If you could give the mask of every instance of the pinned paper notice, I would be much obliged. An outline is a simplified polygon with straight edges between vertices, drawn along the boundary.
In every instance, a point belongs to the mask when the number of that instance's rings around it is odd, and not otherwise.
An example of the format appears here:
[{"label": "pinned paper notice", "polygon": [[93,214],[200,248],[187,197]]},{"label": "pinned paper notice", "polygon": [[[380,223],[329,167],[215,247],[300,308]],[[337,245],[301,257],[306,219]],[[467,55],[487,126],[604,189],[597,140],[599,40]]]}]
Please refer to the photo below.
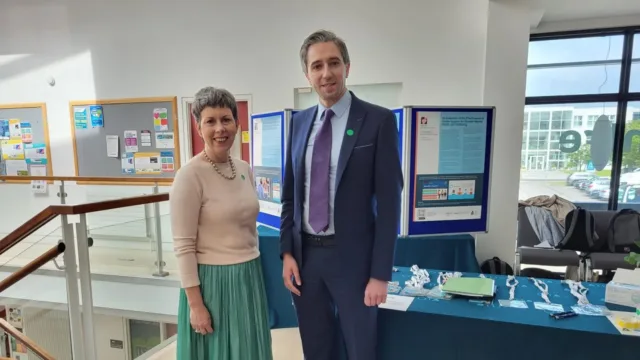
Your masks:
[{"label": "pinned paper notice", "polygon": [[4,140],[0,143],[1,145],[2,156],[4,160],[25,160],[24,150],[24,146],[21,140]]},{"label": "pinned paper notice", "polygon": [[150,147],[152,146],[151,139],[151,131],[149,130],[143,130],[142,129],[140,139],[141,137],[141,146],[144,147]]},{"label": "pinned paper notice", "polygon": [[22,140],[22,138],[21,123],[19,119],[10,119],[9,122],[9,127],[10,139],[15,140]]},{"label": "pinned paper notice", "polygon": [[168,116],[167,109],[165,108],[156,108],[153,113],[154,125],[154,130],[157,131],[165,131],[169,130],[168,127]]},{"label": "pinned paper notice", "polygon": [[125,148],[125,152],[129,153],[133,153],[138,152],[137,130],[125,130],[124,132]]},{"label": "pinned paper notice", "polygon": [[155,134],[156,144],[156,148],[161,149],[173,149],[174,147],[174,136],[173,132],[159,132]]},{"label": "pinned paper notice", "polygon": [[107,157],[113,158],[117,158],[119,153],[119,136],[115,135],[106,135],[107,153]]}]

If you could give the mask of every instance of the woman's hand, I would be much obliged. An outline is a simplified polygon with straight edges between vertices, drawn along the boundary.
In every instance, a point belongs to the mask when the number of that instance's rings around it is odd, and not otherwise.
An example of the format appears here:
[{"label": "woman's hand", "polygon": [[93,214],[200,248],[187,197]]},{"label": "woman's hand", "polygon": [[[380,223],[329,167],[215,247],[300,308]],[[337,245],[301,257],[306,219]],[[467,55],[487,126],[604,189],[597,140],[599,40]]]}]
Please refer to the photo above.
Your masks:
[{"label": "woman's hand", "polygon": [[203,305],[198,305],[190,308],[190,321],[191,325],[195,332],[204,335],[208,334],[213,332],[213,326],[210,314],[207,308]]}]

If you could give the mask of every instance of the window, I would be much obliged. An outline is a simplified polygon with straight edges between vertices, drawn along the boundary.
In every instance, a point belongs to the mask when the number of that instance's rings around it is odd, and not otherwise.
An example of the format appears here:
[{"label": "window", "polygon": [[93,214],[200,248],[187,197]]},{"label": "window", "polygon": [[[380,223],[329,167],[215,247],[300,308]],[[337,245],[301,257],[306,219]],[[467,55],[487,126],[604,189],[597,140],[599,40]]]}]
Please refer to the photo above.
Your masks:
[{"label": "window", "polygon": [[[573,125],[567,128],[532,131],[526,131],[523,138],[522,171],[519,196],[522,200],[539,195],[558,195],[575,203],[599,203],[606,208],[609,194],[601,191],[609,187],[602,184],[610,182],[613,149],[612,142],[615,125],[615,116],[611,118],[617,111],[617,103],[578,103],[576,104],[557,104],[526,106],[525,111],[534,114],[538,112],[552,114],[552,125],[556,118],[562,119],[564,115],[555,115],[567,113],[567,118],[577,117],[593,119],[591,125],[586,127]],[[588,174],[590,180],[598,180],[597,185],[578,182],[583,174]],[[594,145],[610,143],[607,147],[590,148],[594,141]],[[529,147],[523,146],[527,140]]]},{"label": "window", "polygon": [[631,208],[640,211],[640,197],[636,198],[636,189],[640,189],[640,118],[634,118],[634,114],[640,112],[640,101],[635,102],[629,102],[627,108],[627,114],[625,124],[625,133],[623,147],[622,169],[620,179],[619,195],[618,200],[619,204],[619,208]]},{"label": "window", "polygon": [[[529,47],[525,110],[529,127],[523,127],[521,164],[520,200],[535,196],[556,194],[588,209],[607,209],[611,207],[632,207],[635,201],[640,212],[640,27],[626,29],[594,30],[590,33],[533,35]],[[614,135],[624,124],[625,131],[616,145]],[[619,193],[616,199],[611,198],[612,189]],[[620,188],[613,189],[615,182],[620,182]],[[626,48],[633,42],[633,52]],[[620,148],[623,152],[613,154]],[[626,109],[624,116],[618,116]]]},{"label": "window", "polygon": [[629,92],[640,92],[640,33],[634,35],[633,51],[632,60],[630,82],[630,87]]},{"label": "window", "polygon": [[138,358],[153,348],[161,343],[160,323],[131,319],[128,320],[129,332],[130,354],[132,359]]},{"label": "window", "polygon": [[538,96],[567,95],[610,93],[617,93],[619,89],[624,36],[620,35],[603,36],[541,41],[531,41],[529,48],[526,94],[527,97]]}]

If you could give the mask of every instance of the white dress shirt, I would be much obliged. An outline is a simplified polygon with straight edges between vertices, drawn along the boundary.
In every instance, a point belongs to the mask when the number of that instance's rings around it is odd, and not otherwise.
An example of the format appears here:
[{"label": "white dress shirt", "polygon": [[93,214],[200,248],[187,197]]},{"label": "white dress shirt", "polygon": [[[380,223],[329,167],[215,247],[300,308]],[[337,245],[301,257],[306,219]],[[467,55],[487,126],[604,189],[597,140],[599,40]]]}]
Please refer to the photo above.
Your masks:
[{"label": "white dress shirt", "polygon": [[[330,107],[335,114],[331,120],[332,124],[332,144],[330,164],[329,199],[329,225],[326,231],[318,233],[318,235],[330,235],[335,233],[334,220],[334,208],[336,188],[336,178],[339,156],[346,128],[352,98],[348,90],[337,103]],[[324,113],[326,109],[323,105],[318,104],[317,114],[312,127],[306,149],[305,164],[305,196],[303,204],[303,231],[309,234],[316,234],[309,223],[309,205],[310,183],[312,161],[313,149],[315,138],[322,124]]]}]

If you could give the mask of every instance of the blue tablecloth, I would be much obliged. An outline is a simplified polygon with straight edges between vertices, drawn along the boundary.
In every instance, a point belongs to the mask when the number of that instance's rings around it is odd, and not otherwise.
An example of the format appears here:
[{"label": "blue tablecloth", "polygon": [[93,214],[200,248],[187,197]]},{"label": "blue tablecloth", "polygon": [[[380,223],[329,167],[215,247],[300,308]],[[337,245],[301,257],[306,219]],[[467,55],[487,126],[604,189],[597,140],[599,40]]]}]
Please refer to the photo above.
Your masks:
[{"label": "blue tablecloth", "polygon": [[[429,358],[434,359],[500,359],[515,358],[519,360],[560,359],[564,360],[597,359],[636,360],[640,358],[640,338],[620,335],[612,324],[604,317],[580,315],[576,317],[555,321],[547,312],[534,309],[534,302],[543,302],[539,291],[528,278],[518,278],[519,283],[515,292],[515,300],[525,300],[530,308],[520,309],[500,307],[498,299],[509,299],[505,276],[487,276],[495,279],[497,284],[497,295],[489,305],[482,305],[459,298],[448,300],[437,300],[426,298],[416,298],[406,312],[381,309],[379,319],[379,359]],[[561,304],[568,310],[576,304],[576,299],[570,293],[567,286],[556,280],[540,279],[548,284],[550,301]],[[586,296],[593,305],[604,305],[605,285],[594,283],[584,284],[589,290]],[[406,267],[394,274],[394,279],[402,283],[412,275]],[[437,286],[438,271],[430,271],[431,282],[427,287]],[[476,274],[466,274],[463,276],[479,276]]]},{"label": "blue tablecloth", "polygon": [[[479,267],[475,255],[475,245],[474,238],[469,235],[453,235],[449,236],[414,237],[399,238],[396,245],[395,263],[399,266],[411,266],[415,264],[424,268],[437,268],[451,271],[472,272],[479,272]],[[279,231],[259,225],[259,243],[268,299],[270,310],[270,319],[272,328],[281,328],[298,327],[290,293],[283,285],[282,276],[282,263],[279,250]]]}]

